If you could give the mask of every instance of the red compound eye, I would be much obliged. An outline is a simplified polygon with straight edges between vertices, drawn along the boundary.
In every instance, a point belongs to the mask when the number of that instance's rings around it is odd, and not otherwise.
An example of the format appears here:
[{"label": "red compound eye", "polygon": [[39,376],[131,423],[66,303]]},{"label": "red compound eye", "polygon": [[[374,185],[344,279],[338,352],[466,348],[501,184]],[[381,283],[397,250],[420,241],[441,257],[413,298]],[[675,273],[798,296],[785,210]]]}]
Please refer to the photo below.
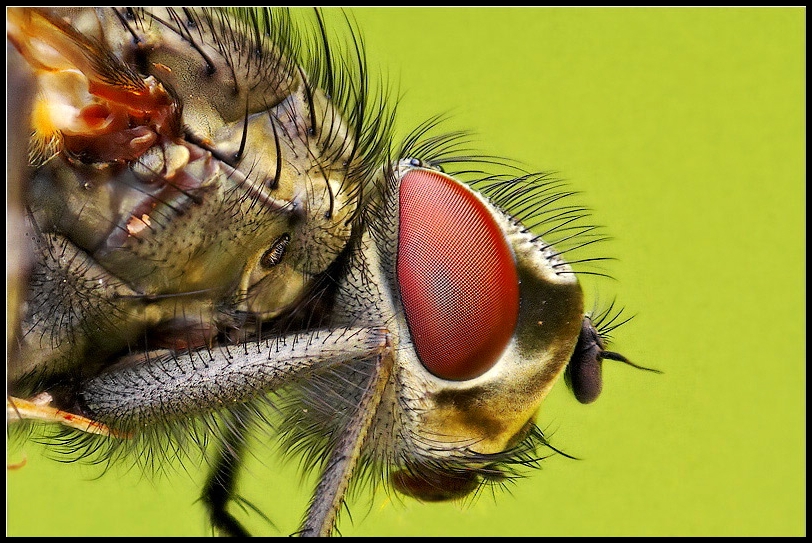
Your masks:
[{"label": "red compound eye", "polygon": [[442,173],[426,170],[411,170],[401,180],[399,196],[399,225],[397,273],[401,299],[414,345],[421,362],[434,375],[447,380],[467,380],[481,375],[494,365],[511,339],[518,319],[519,299],[519,281],[513,255],[502,231],[485,205],[469,189]]}]

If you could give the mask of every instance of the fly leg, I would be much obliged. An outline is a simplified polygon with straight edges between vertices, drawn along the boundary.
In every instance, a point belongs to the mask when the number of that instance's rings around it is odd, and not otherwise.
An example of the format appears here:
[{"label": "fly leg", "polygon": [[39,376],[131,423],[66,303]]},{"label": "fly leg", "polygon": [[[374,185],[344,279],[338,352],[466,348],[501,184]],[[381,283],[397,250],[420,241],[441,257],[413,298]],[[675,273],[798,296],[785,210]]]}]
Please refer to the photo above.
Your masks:
[{"label": "fly leg", "polygon": [[382,328],[338,328],[280,337],[258,344],[218,347],[180,354],[168,352],[146,353],[143,360],[112,369],[83,383],[78,398],[88,417],[105,423],[117,430],[137,433],[143,429],[208,413],[233,409],[251,400],[289,384],[303,381],[319,371],[346,364],[360,363],[378,355],[388,346],[389,332]]},{"label": "fly leg", "polygon": [[107,422],[114,430],[136,433],[167,423],[226,408],[236,424],[227,432],[215,462],[213,472],[204,490],[203,497],[215,528],[232,535],[243,535],[246,531],[226,509],[228,502],[234,500],[237,472],[243,452],[247,402],[286,385],[311,378],[314,373],[343,365],[368,365],[372,361],[373,370],[353,416],[341,435],[314,495],[308,515],[301,532],[305,535],[329,534],[332,530],[366,437],[392,372],[393,356],[390,336],[385,328],[361,328],[321,330],[305,335],[287,336],[268,341],[261,349],[258,345],[230,347],[230,352],[223,347],[177,355],[165,352],[139,363],[113,369],[84,383],[81,388],[79,402],[93,419]]},{"label": "fly leg", "polygon": [[35,420],[43,422],[60,424],[89,433],[122,438],[128,437],[112,430],[102,423],[93,420],[83,416],[61,410],[51,405],[53,399],[46,391],[28,400],[7,396],[7,423],[11,423],[24,420]]},{"label": "fly leg", "polygon": [[227,509],[230,502],[239,499],[236,495],[237,479],[238,473],[246,447],[246,442],[250,413],[248,407],[240,406],[227,416],[224,433],[212,465],[211,472],[202,493],[202,500],[208,512],[210,521],[214,530],[225,536],[235,537],[251,535]]},{"label": "fly leg", "polygon": [[336,523],[338,512],[343,504],[345,495],[369,430],[375,418],[386,387],[392,375],[394,360],[391,345],[387,344],[376,357],[374,367],[354,414],[333,450],[315,491],[301,529],[297,535],[306,536],[327,537],[331,535]]}]

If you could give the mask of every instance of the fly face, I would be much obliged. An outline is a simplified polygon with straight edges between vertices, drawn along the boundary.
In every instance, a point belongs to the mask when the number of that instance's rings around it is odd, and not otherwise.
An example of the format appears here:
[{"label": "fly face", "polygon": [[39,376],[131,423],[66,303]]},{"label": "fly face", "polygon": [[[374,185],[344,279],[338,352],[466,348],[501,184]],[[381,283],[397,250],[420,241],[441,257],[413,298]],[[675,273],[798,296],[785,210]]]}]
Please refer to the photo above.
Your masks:
[{"label": "fly face", "polygon": [[494,480],[507,476],[507,464],[532,448],[531,421],[540,404],[569,361],[584,313],[582,291],[569,266],[552,250],[480,194],[444,173],[403,162],[396,168],[385,195],[375,225],[388,225],[372,237],[379,241],[366,253],[378,271],[375,284],[387,287],[378,305],[384,308],[381,322],[386,322],[392,338],[395,360],[392,406],[393,420],[383,422],[380,436],[391,426],[396,470],[391,476],[397,490],[429,501],[463,496],[477,488],[482,478]]},{"label": "fly face", "polygon": [[570,362],[577,397],[594,400],[602,358],[626,359],[605,350],[602,335],[585,315],[582,290],[562,251],[529,230],[540,223],[557,240],[589,236],[593,226],[578,226],[584,208],[560,205],[567,194],[543,176],[480,175],[472,187],[440,169],[464,160],[448,155],[454,138],[428,135],[424,124],[396,151],[391,134],[393,114],[370,96],[363,53],[354,39],[355,74],[347,57],[336,58],[319,15],[315,39],[307,43],[284,13],[249,10],[10,10],[8,36],[28,84],[37,89],[30,108],[30,168],[22,178],[33,259],[20,315],[21,330],[9,361],[9,418],[41,420],[74,428],[71,445],[82,455],[141,454],[172,440],[175,451],[194,446],[190,434],[219,442],[209,453],[213,472],[202,494],[214,527],[226,534],[244,533],[230,510],[248,430],[273,436],[321,475],[300,534],[330,535],[349,487],[363,476],[385,475],[393,490],[428,501],[458,498],[515,475],[519,466],[534,462],[546,440],[532,421],[544,398]]}]

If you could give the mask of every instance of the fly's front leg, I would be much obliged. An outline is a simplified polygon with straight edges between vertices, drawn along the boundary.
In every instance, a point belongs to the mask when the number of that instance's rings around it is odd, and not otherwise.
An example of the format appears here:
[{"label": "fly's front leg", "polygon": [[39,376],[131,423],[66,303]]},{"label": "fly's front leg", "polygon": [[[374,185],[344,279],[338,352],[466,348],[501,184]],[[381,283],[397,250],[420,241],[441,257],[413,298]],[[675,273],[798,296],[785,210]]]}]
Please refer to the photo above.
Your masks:
[{"label": "fly's front leg", "polygon": [[159,354],[147,353],[145,360],[109,371],[84,383],[79,392],[79,401],[92,419],[106,423],[117,430],[135,433],[147,426],[235,407],[294,382],[301,382],[317,371],[374,357],[387,345],[388,333],[384,328],[348,328],[324,329],[313,332],[280,337],[253,344],[206,349],[179,355],[166,352]]},{"label": "fly's front leg", "polygon": [[360,400],[348,425],[341,435],[335,448],[332,452],[312,499],[299,535],[306,536],[327,537],[331,535],[336,523],[338,514],[370,428],[377,415],[378,409],[386,387],[392,375],[394,360],[391,346],[388,342],[377,356],[375,365]]},{"label": "fly's front leg", "polygon": [[232,419],[215,460],[212,474],[204,490],[203,498],[215,528],[228,535],[245,535],[245,530],[227,510],[228,503],[234,499],[237,473],[243,450],[248,410],[246,403],[264,393],[269,393],[291,383],[304,381],[316,372],[347,364],[375,359],[374,370],[347,430],[342,435],[318,486],[302,532],[307,535],[325,535],[330,533],[371,423],[391,373],[393,361],[389,332],[381,328],[340,328],[319,331],[305,335],[285,336],[267,341],[265,345],[251,345],[200,351],[179,355],[164,353],[150,360],[114,369],[85,383],[80,392],[80,402],[88,411],[92,419],[106,422],[117,430],[135,433],[141,428],[227,408]]}]

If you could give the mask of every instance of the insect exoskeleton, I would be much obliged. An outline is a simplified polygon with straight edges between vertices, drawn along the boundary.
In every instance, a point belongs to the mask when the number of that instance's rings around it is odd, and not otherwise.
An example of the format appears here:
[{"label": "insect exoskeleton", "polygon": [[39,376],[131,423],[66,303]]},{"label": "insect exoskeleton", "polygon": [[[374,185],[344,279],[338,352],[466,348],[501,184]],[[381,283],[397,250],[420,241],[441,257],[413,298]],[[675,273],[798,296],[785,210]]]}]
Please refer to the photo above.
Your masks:
[{"label": "insect exoskeleton", "polygon": [[[26,201],[31,272],[21,283],[24,296],[8,368],[11,419],[36,419],[74,428],[69,441],[75,454],[113,459],[121,449],[145,457],[171,440],[176,451],[214,441],[207,453],[213,470],[201,496],[215,529],[238,536],[246,532],[229,510],[249,429],[302,458],[303,467],[322,473],[301,529],[302,535],[330,535],[350,487],[365,476],[388,481],[387,487],[426,501],[461,498],[537,462],[546,440],[533,421],[545,397],[569,364],[576,394],[582,402],[598,397],[601,359],[628,360],[605,349],[602,335],[585,314],[582,290],[567,252],[598,241],[582,207],[560,204],[570,193],[541,173],[470,174],[496,161],[455,157],[455,136],[433,135],[433,121],[421,124],[398,149],[392,137],[395,110],[370,91],[363,48],[354,34],[338,54],[317,11],[312,36],[297,29],[287,13],[256,9],[55,9],[10,8],[7,29],[15,77],[35,90],[28,108],[30,170],[16,176]],[[563,244],[584,236],[587,240],[563,250]]]}]

